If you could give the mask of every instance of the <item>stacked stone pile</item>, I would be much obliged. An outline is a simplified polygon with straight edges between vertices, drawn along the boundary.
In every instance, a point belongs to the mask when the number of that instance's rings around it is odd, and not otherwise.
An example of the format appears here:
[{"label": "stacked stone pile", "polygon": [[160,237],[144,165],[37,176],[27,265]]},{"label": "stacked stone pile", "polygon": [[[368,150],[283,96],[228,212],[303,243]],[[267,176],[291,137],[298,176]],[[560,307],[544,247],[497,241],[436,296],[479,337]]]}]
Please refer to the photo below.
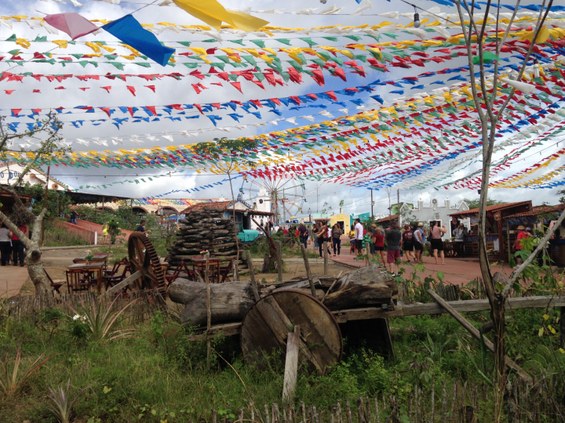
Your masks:
[{"label": "stacked stone pile", "polygon": [[232,219],[223,217],[223,212],[218,210],[204,209],[189,212],[185,219],[179,221],[180,226],[176,236],[176,240],[173,245],[169,248],[169,264],[174,265],[179,264],[181,260],[187,260],[192,256],[200,255],[204,251],[208,251],[211,257],[221,257],[227,259],[237,259],[236,236]]}]

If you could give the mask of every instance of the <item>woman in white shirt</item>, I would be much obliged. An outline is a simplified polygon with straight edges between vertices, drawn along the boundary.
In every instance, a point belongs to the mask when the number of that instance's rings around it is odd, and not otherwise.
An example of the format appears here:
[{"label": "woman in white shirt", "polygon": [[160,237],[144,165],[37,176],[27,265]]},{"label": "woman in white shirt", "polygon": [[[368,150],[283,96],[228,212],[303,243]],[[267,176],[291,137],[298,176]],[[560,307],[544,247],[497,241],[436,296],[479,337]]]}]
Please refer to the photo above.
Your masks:
[{"label": "woman in white shirt", "polygon": [[0,262],[2,266],[9,264],[10,257],[11,251],[11,233],[3,222],[0,228]]}]

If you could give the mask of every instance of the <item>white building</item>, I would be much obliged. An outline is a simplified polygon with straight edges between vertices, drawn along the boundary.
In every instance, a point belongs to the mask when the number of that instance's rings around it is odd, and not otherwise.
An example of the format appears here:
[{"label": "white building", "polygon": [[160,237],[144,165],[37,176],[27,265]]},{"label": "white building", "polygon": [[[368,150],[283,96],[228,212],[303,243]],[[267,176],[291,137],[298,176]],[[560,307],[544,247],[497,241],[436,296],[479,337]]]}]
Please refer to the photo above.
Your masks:
[{"label": "white building", "polygon": [[[49,180],[49,184],[48,189],[52,190],[63,191],[69,190],[69,187],[59,181],[47,176],[47,174],[38,169],[33,168],[23,177],[22,185],[28,184],[31,185],[38,185],[45,186]],[[0,165],[0,185],[11,186],[15,183],[25,168],[18,164],[6,164]]]},{"label": "white building", "polygon": [[[449,200],[444,200],[442,205],[437,199],[433,198],[428,205],[424,205],[424,201],[419,200],[415,208],[412,204],[404,203],[400,208],[400,215],[401,225],[403,224],[402,220],[404,215],[408,217],[408,219],[403,221],[415,222],[415,221],[424,223],[424,225],[429,226],[432,221],[439,221],[441,225],[445,225],[451,235],[457,221],[452,221],[450,214],[456,212],[470,210],[468,205],[465,201],[461,201],[458,205],[452,205]],[[463,223],[467,229],[470,229],[470,219],[468,218],[459,219],[459,223]]]}]

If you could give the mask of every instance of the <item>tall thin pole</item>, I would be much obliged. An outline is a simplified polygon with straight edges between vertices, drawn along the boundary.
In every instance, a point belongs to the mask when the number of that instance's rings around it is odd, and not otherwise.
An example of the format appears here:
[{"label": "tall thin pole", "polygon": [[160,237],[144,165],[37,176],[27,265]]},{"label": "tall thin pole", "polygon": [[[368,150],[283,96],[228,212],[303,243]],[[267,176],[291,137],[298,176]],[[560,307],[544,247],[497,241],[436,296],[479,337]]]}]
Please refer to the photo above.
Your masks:
[{"label": "tall thin pole", "polygon": [[319,213],[319,188],[317,184],[316,187],[316,212]]},{"label": "tall thin pole", "polygon": [[370,192],[371,208],[371,219],[373,222],[374,218],[374,205],[373,194],[373,190],[374,189],[370,188]]}]

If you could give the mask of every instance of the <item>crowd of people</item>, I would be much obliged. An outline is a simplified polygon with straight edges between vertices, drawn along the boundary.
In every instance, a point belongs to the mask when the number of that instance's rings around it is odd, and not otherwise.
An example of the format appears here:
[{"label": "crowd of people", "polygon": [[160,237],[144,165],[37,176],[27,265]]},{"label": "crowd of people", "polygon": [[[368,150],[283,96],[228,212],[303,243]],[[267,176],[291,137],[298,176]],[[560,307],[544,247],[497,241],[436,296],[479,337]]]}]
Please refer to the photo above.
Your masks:
[{"label": "crowd of people", "polygon": [[[364,256],[368,253],[376,256],[391,273],[396,273],[398,269],[397,264],[401,258],[411,262],[422,262],[423,251],[427,248],[437,264],[444,264],[445,258],[443,239],[448,231],[440,222],[431,222],[430,227],[426,229],[421,221],[413,226],[406,223],[401,229],[396,222],[386,229],[375,224],[365,225],[359,219],[355,219],[349,235],[350,247],[350,254]],[[325,220],[315,221],[313,226],[309,228],[303,223],[280,229],[285,237],[293,238],[307,249],[309,240],[317,251],[320,257],[324,257],[324,244],[327,249],[327,254],[334,257],[341,255],[341,248],[344,229],[341,223],[330,224]],[[453,231],[450,237],[457,242],[462,241],[467,232],[462,225]]]},{"label": "crowd of people", "polygon": [[[25,252],[25,245],[19,238],[17,233],[10,231],[6,225],[3,222],[0,227],[0,260],[1,266],[5,266],[11,264],[15,266],[24,266]],[[23,224],[18,225],[18,229],[25,235],[28,236],[28,226],[22,223]]]},{"label": "crowd of people", "polygon": [[[432,221],[427,228],[421,221],[413,225],[405,224],[401,229],[397,223],[393,223],[386,229],[375,224],[363,225],[359,218],[355,220],[349,234],[350,248],[350,253],[359,256],[364,256],[368,253],[374,256],[386,267],[389,272],[394,273],[398,272],[398,264],[401,259],[411,262],[422,263],[423,252],[428,249],[436,264],[445,264],[445,258],[444,239],[449,232],[447,228],[438,221]],[[327,221],[317,221],[310,229],[303,223],[284,232],[293,236],[306,248],[308,244],[308,240],[312,238],[312,242],[320,257],[324,256],[323,246],[326,245],[328,255],[337,256],[341,255],[341,246],[344,230],[340,222],[330,226]],[[448,236],[455,244],[453,255],[461,254],[463,241],[467,235],[467,231],[464,225],[458,223]]]}]

